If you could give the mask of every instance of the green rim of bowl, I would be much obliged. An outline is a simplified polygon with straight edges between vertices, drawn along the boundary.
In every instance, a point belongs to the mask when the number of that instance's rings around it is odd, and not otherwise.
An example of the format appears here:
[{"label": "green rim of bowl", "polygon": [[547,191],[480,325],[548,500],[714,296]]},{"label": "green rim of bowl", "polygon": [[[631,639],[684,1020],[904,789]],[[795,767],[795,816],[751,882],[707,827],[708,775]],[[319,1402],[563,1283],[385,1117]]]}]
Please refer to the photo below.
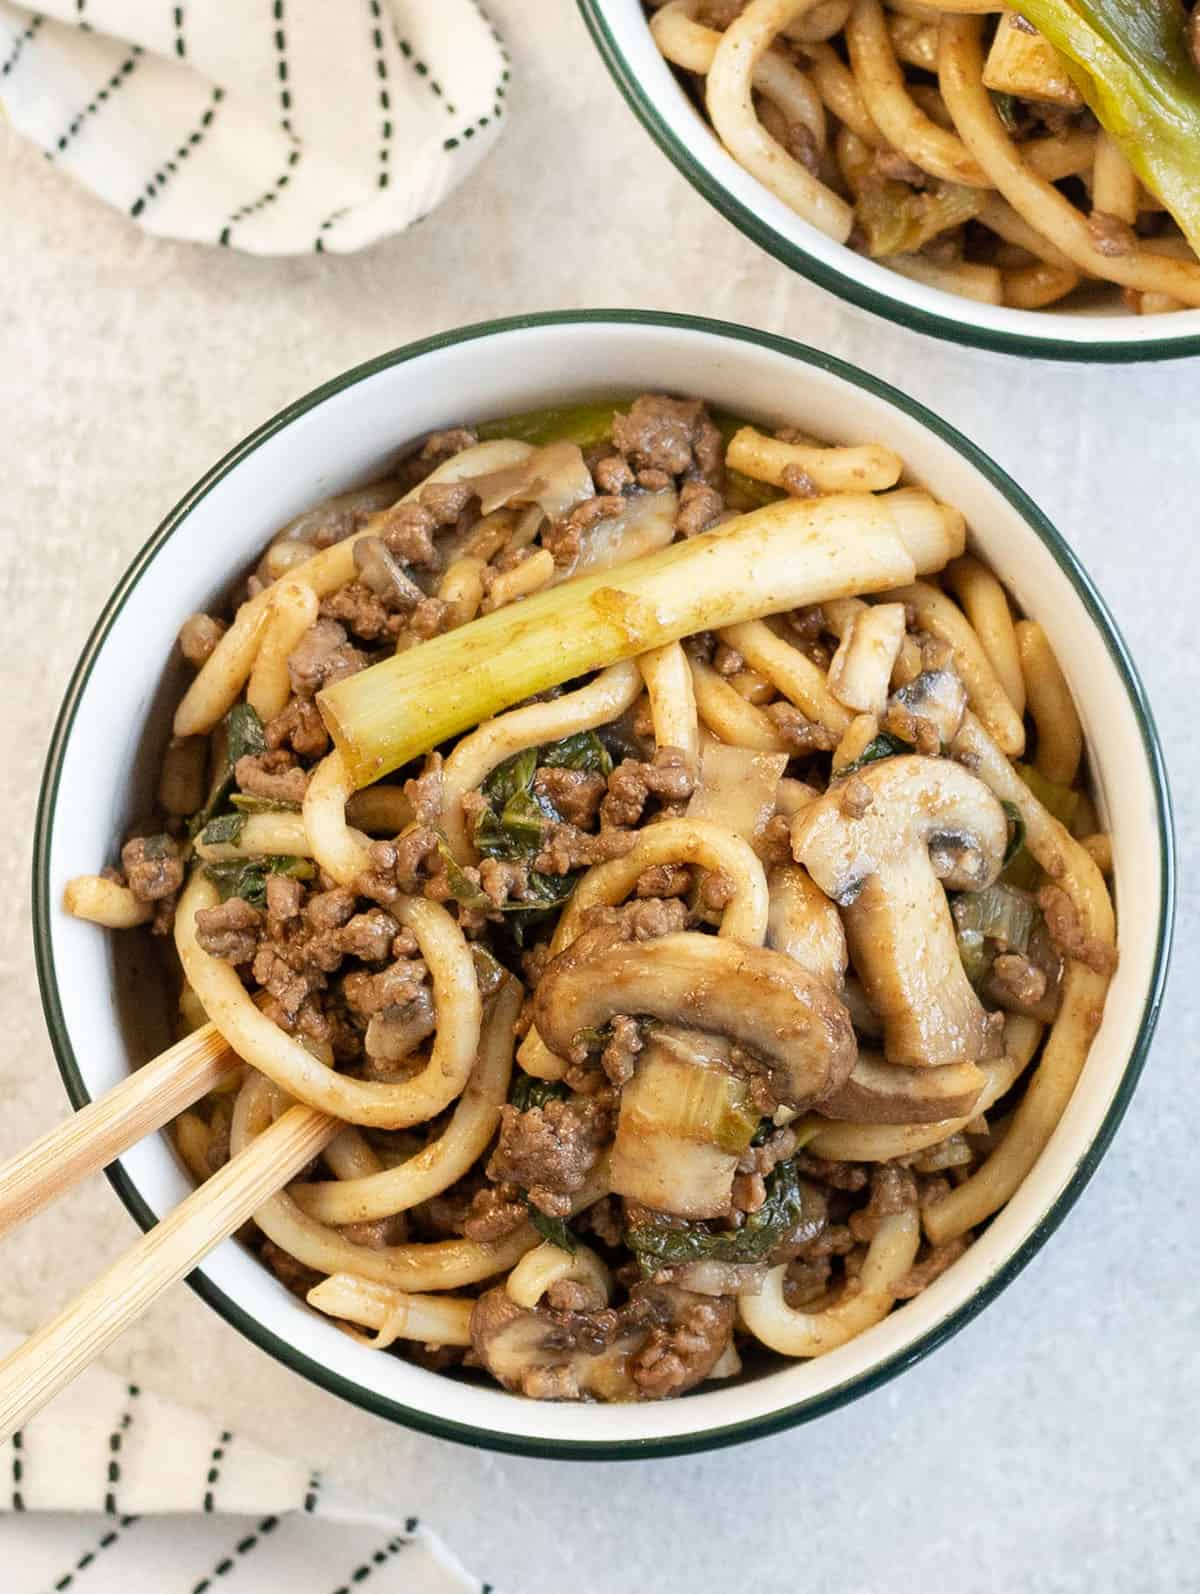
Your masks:
[{"label": "green rim of bowl", "polygon": [[[49,862],[62,766],[80,700],[112,625],[155,557],[208,492],[265,442],[328,399],[376,373],[450,347],[493,336],[555,326],[602,325],[674,328],[756,345],[835,376],[902,411],[950,445],[1002,493],[1045,544],[1069,580],[1104,641],[1137,718],[1154,789],[1160,842],[1160,909],[1152,974],[1135,1043],[1108,1113],[1054,1204],[1020,1248],[953,1313],[902,1351],[831,1390],[759,1417],[683,1435],[637,1441],[548,1440],[496,1431],[435,1416],[380,1395],[329,1370],[271,1332],[197,1270],[187,1280],[204,1301],[257,1346],[313,1382],[369,1412],[435,1436],[490,1449],[551,1459],[638,1459],[714,1449],[774,1433],[825,1414],[878,1387],[934,1350],[970,1321],[1022,1270],[1066,1216],[1098,1165],[1128,1105],[1143,1065],[1162,1001],[1173,920],[1175,867],[1170,802],[1164,765],[1150,706],[1121,636],[1098,593],[1057,530],[998,465],[950,425],[898,390],[842,361],[787,339],[733,324],[684,315],[618,310],[528,314],[474,325],[418,341],[357,366],[282,410],[221,459],[172,510],[135,558],[103,610],[76,665],[52,734],[38,802],[33,861],[33,916],[37,973],[45,1017],[65,1089],[76,1110],[91,1101],[67,1030],[52,955]],[[144,1231],[158,1220],[118,1161],[106,1170],[114,1189]]]},{"label": "green rim of bowl", "polygon": [[673,131],[643,87],[614,34],[598,0],[577,0],[577,5],[597,49],[628,106],[674,166],[710,204],[748,238],[793,271],[848,302],[911,330],[967,347],[977,347],[1017,356],[1078,362],[1124,364],[1170,360],[1200,353],[1200,333],[1149,339],[1135,343],[1071,340],[1032,332],[1024,334],[974,326],[965,321],[918,308],[861,283],[852,276],[812,256],[733,195],[693,154]]}]

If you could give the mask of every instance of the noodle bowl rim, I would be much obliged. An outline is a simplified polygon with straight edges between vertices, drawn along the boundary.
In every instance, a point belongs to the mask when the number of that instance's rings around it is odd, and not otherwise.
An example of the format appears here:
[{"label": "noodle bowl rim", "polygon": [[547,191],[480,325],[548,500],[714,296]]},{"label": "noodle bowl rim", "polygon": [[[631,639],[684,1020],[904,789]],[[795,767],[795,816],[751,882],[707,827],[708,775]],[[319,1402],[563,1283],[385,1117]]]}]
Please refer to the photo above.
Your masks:
[{"label": "noodle bowl rim", "polygon": [[[249,1255],[227,1242],[188,1280],[206,1302],[262,1349],[306,1378],[371,1412],[435,1435],[497,1450],[564,1459],[626,1459],[718,1448],[813,1419],[871,1390],[933,1350],[995,1298],[1042,1246],[1087,1184],[1123,1115],[1142,1067],[1162,997],[1173,913],[1174,865],[1168,790],[1154,723],[1134,667],[1102,601],[1061,537],[1015,483],[973,444],[910,398],[845,363],[774,335],[692,317],[645,312],[557,312],[486,323],[411,344],[351,370],[281,412],[220,461],[175,508],[136,558],[103,611],[74,672],[53,733],[39,801],[34,850],[34,934],[43,1006],[63,1082],[76,1108],[103,1087],[94,1058],[95,1025],[109,1022],[102,1005],[84,1029],[74,995],[68,998],[77,1020],[69,1027],[57,967],[80,981],[80,960],[88,962],[111,1000],[112,946],[70,941],[95,927],[67,920],[57,902],[69,861],[55,845],[55,822],[73,807],[62,774],[74,741],[88,742],[79,711],[114,627],[157,556],[208,494],[268,441],[346,391],[399,367],[411,392],[413,435],[442,419],[430,411],[438,361],[455,371],[466,347],[485,339],[510,413],[550,399],[561,369],[576,373],[571,387],[584,396],[587,350],[599,347],[622,368],[676,362],[697,374],[696,389],[722,349],[735,369],[745,408],[755,417],[754,380],[785,380],[803,408],[803,373],[823,401],[832,394],[908,456],[911,466],[969,479],[995,509],[990,536],[975,545],[994,553],[1020,522],[1032,553],[1057,565],[1076,617],[1094,639],[1129,740],[1140,741],[1144,768],[1128,779],[1149,798],[1139,846],[1160,860],[1141,883],[1158,929],[1129,958],[1138,983],[1126,992],[1099,1095],[1079,1091],[1042,1158],[1026,1185],[1039,1187],[1015,1216],[1025,1185],[957,1269],[857,1340],[821,1359],[679,1401],[608,1407],[548,1406],[446,1378],[364,1349],[306,1311]],[[171,1205],[183,1177],[164,1136],[145,1141],[108,1171],[110,1181],[143,1229]],[[1088,723],[1093,752],[1110,746],[1110,762],[1098,759],[1103,784],[1119,734]],[[205,554],[207,570],[227,572],[230,554],[218,547]],[[430,360],[431,382],[412,381],[411,361]],[[386,452],[392,415],[376,423],[380,457]],[[915,436],[927,433],[933,460],[913,453]],[[610,379],[602,391],[619,392],[624,384]],[[1030,615],[1045,620],[1048,614],[1033,602]],[[1067,673],[1078,683],[1078,658]]]}]

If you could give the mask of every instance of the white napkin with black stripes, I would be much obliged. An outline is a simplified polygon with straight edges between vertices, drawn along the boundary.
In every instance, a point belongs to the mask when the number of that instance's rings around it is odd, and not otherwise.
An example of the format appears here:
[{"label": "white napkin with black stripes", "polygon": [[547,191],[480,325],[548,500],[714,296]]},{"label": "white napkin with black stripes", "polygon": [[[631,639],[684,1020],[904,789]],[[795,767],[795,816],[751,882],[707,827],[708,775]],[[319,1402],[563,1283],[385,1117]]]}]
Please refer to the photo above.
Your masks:
[{"label": "white napkin with black stripes", "polygon": [[0,0],[0,106],[17,129],[41,148],[47,158],[152,233],[270,255],[357,249],[419,221],[473,168],[500,130],[509,73],[504,47],[477,0],[122,0],[48,0],[37,9]]},{"label": "white napkin with black stripes", "polygon": [[[491,1594],[491,1586],[468,1574],[437,1536],[413,1517],[384,1518],[331,1495],[307,1465],[277,1456],[210,1421],[94,1365],[0,1450],[0,1589],[6,1594],[220,1594],[249,1588],[260,1594],[386,1594]],[[0,1329],[0,1355],[14,1349],[19,1337]]]}]

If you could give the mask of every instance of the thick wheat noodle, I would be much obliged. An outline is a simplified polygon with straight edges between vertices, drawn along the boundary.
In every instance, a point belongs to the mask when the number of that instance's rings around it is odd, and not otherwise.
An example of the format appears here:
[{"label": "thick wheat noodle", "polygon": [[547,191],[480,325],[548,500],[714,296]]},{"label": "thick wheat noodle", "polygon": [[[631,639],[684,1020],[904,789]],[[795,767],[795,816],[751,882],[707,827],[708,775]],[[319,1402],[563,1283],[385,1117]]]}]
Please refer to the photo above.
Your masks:
[{"label": "thick wheat noodle", "polygon": [[1140,247],[1125,256],[1106,256],[1097,249],[1085,217],[1052,184],[1032,171],[1005,130],[982,79],[983,64],[979,21],[977,17],[948,15],[943,19],[939,61],[939,86],[960,136],[994,186],[1035,229],[1057,245],[1074,263],[1092,275],[1136,290],[1168,293],[1190,305],[1200,305],[1200,263],[1177,261],[1155,256]]},{"label": "thick wheat noodle", "polygon": [[154,913],[154,903],[141,901],[129,888],[103,876],[84,875],[71,879],[64,888],[63,905],[66,912],[109,929],[133,928],[150,920]]},{"label": "thick wheat noodle", "polygon": [[325,1150],[323,1158],[337,1179],[358,1179],[380,1172],[384,1165],[363,1134],[354,1126],[346,1125]]},{"label": "thick wheat noodle", "polygon": [[953,649],[955,665],[965,687],[972,707],[1009,757],[1020,757],[1025,745],[1024,727],[980,641],[964,614],[948,596],[928,583],[918,582],[884,594],[885,601],[898,601],[911,605],[915,611],[918,626],[946,643]]},{"label": "thick wheat noodle", "polygon": [[196,870],[182,893],[176,914],[175,940],[185,974],[213,1023],[237,1054],[298,1100],[345,1121],[380,1128],[406,1128],[435,1116],[461,1095],[478,1052],[482,1009],[471,951],[454,919],[439,905],[421,898],[401,899],[390,910],[399,922],[412,930],[429,969],[438,1021],[432,1052],[422,1073],[400,1084],[356,1080],[332,1071],[258,1009],[232,965],[203,951],[196,938],[196,912],[218,905],[217,888]]},{"label": "thick wheat noodle", "polygon": [[442,825],[451,851],[460,862],[472,862],[477,854],[468,837],[463,809],[463,796],[476,789],[500,763],[520,752],[610,723],[633,705],[642,690],[642,678],[635,661],[627,660],[609,667],[578,691],[543,702],[530,704],[487,721],[457,744],[444,764]]},{"label": "thick wheat noodle", "polygon": [[849,724],[852,716],[835,698],[829,688],[826,674],[815,663],[763,621],[751,621],[721,630],[721,638],[740,653],[753,668],[766,677],[777,690],[809,718],[834,734],[841,735]]},{"label": "thick wheat noodle", "polygon": [[999,194],[992,192],[983,198],[977,219],[1004,241],[1016,245],[1047,264],[1072,273],[1078,281],[1080,272],[1068,256],[1033,227]]},{"label": "thick wheat noodle", "polygon": [[246,701],[265,723],[285,709],[291,694],[288,659],[304,634],[317,621],[319,604],[316,594],[303,582],[286,575],[271,587],[271,604],[246,687]]},{"label": "thick wheat noodle", "polygon": [[[678,818],[660,821],[639,832],[634,848],[624,857],[591,867],[581,878],[560,917],[550,943],[549,956],[556,956],[581,933],[583,916],[592,906],[614,906],[624,901],[644,871],[659,864],[686,863],[725,873],[734,890],[723,912],[718,934],[761,947],[765,938],[769,911],[769,894],[763,865],[749,844],[727,828],[701,820]],[[531,1028],[518,1049],[518,1061],[525,1071],[543,1079],[561,1079],[567,1064],[548,1049],[535,1028]]]},{"label": "thick wheat noodle", "polygon": [[960,13],[977,14],[999,13],[1008,8],[999,0],[888,0],[889,9],[904,15],[921,19],[934,18],[947,13],[956,14]]},{"label": "thick wheat noodle", "polygon": [[483,606],[487,613],[520,599],[542,590],[554,581],[556,567],[553,555],[549,549],[542,547],[518,563],[495,575]]},{"label": "thick wheat noodle", "polygon": [[348,1273],[334,1273],[315,1286],[306,1295],[307,1304],[333,1318],[379,1331],[370,1348],[384,1350],[399,1337],[434,1346],[470,1346],[470,1321],[474,1303],[472,1299],[410,1293]]},{"label": "thick wheat noodle", "polygon": [[[810,81],[797,66],[769,49],[755,65],[752,78],[753,88],[771,99],[788,121],[801,123],[808,128],[819,148],[824,148],[827,136],[823,102]],[[667,60],[684,70],[703,76],[710,70],[714,54],[721,40],[721,33],[696,21],[700,0],[672,0],[651,19],[651,30],[660,51]]]},{"label": "thick wheat noodle", "polygon": [[462,555],[452,561],[447,567],[439,585],[437,597],[449,605],[447,629],[453,629],[473,619],[478,612],[483,598],[483,572],[486,567],[484,559],[471,555]]},{"label": "thick wheat noodle", "polygon": [[845,1121],[832,1122],[814,1117],[799,1125],[801,1132],[816,1129],[804,1142],[806,1149],[817,1156],[837,1160],[881,1162],[927,1150],[964,1129],[975,1118],[984,1113],[1010,1090],[1033,1058],[1044,1028],[1037,1020],[1009,1014],[1005,1024],[1005,1051],[1002,1057],[977,1064],[988,1079],[969,1115],[932,1123],[896,1125]]},{"label": "thick wheat noodle", "polygon": [[418,1153],[396,1167],[378,1169],[357,1177],[339,1174],[336,1180],[292,1187],[291,1195],[308,1215],[328,1224],[339,1225],[387,1217],[409,1209],[442,1193],[464,1175],[479,1158],[495,1132],[507,1093],[512,1066],[515,1026],[522,999],[521,986],[509,978],[487,1008],[478,1060],[445,1131]]},{"label": "thick wheat noodle", "polygon": [[[209,732],[233,705],[250,674],[269,615],[274,589],[269,587],[241,605],[234,620],[192,682],[176,710],[173,729],[177,737]],[[353,545],[364,536],[377,535],[388,511],[373,515],[364,527],[291,569],[288,578],[310,587],[320,599],[356,579]],[[530,445],[508,439],[485,442],[465,450],[442,463],[399,501],[410,502],[429,484],[462,480],[519,463],[532,451]]]},{"label": "thick wheat noodle", "polygon": [[906,613],[904,605],[883,603],[864,607],[845,632],[830,663],[828,677],[831,688],[840,702],[858,714],[868,713],[881,718],[886,710],[890,683],[906,634]]},{"label": "thick wheat noodle", "polygon": [[369,838],[347,822],[347,804],[353,792],[353,787],[346,773],[340,752],[335,749],[326,756],[310,776],[303,801],[302,818],[313,856],[322,868],[342,886],[348,886],[369,867]]},{"label": "thick wheat noodle", "polygon": [[640,655],[636,661],[647,690],[657,748],[677,748],[684,756],[685,767],[694,775],[699,767],[700,741],[699,723],[693,679],[686,655],[680,643],[673,642]]},{"label": "thick wheat noodle", "polygon": [[[1063,978],[1060,1007],[1036,1070],[1000,1144],[968,1180],[926,1213],[925,1228],[934,1245],[941,1245],[976,1226],[1008,1201],[1039,1158],[1069,1101],[1102,1016],[1110,975],[1069,959]],[[1039,802],[974,715],[968,714],[954,745],[955,757],[968,760],[972,771],[1002,800],[1017,807],[1025,826],[1025,844],[1046,873],[1070,898],[1085,934],[1108,946],[1113,944],[1115,925],[1113,910],[1103,877],[1090,854]]]},{"label": "thick wheat noodle", "polygon": [[752,90],[755,67],[783,26],[813,6],[814,0],[750,0],[750,4],[722,35],[706,79],[706,101],[713,125],[729,151],[740,164],[801,216],[840,243],[847,241],[853,222],[851,207],[782,148],[763,128],[754,111]]},{"label": "thick wheat noodle", "polygon": [[835,115],[845,130],[851,131],[870,149],[881,148],[885,142],[882,134],[871,118],[854,76],[831,45],[822,43],[806,46],[809,62],[809,75],[828,111]]},{"label": "thick wheat noodle", "polygon": [[693,687],[700,721],[721,741],[759,752],[776,753],[788,751],[787,743],[780,732],[763,710],[743,697],[727,680],[702,659],[692,657],[689,661],[693,679]]},{"label": "thick wheat noodle", "polygon": [[228,842],[210,842],[203,840],[203,831],[195,846],[197,857],[210,863],[253,857],[273,856],[314,857],[313,847],[301,813],[273,812],[246,815],[237,840]]},{"label": "thick wheat noodle", "polygon": [[952,562],[943,573],[943,579],[962,607],[1016,714],[1023,715],[1026,701],[1025,682],[1018,650],[1016,629],[1004,588],[991,571],[976,558],[967,554]]},{"label": "thick wheat noodle", "polygon": [[1004,297],[1004,275],[998,268],[966,261],[943,263],[918,254],[888,256],[888,267],[901,275],[931,287],[984,303],[1001,305]]},{"label": "thick wheat noodle", "polygon": [[896,59],[880,0],[854,0],[846,25],[845,34],[853,73],[870,117],[891,145],[923,170],[947,181],[974,187],[990,187],[988,176],[957,135],[938,126],[915,104],[907,88],[902,69]]},{"label": "thick wheat noodle", "polygon": [[1130,225],[1136,222],[1139,209],[1140,185],[1138,178],[1115,141],[1107,132],[1101,131],[1097,141],[1091,198],[1094,210],[1114,216]]},{"label": "thick wheat noodle", "polygon": [[759,1340],[782,1355],[812,1359],[842,1345],[886,1317],[895,1302],[895,1287],[914,1263],[920,1245],[920,1222],[916,1207],[883,1218],[870,1243],[855,1290],[833,1304],[813,1312],[788,1306],[783,1289],[788,1266],[782,1265],[770,1270],[759,1294],[744,1294],[738,1297],[739,1314],[745,1326]]},{"label": "thick wheat noodle", "polygon": [[605,1305],[612,1296],[612,1280],[610,1271],[593,1250],[577,1243],[574,1253],[569,1253],[549,1241],[526,1253],[509,1274],[505,1282],[505,1291],[515,1304],[527,1310],[535,1310],[547,1290],[554,1284],[568,1281],[591,1287],[597,1291]]},{"label": "thick wheat noodle", "polygon": [[[531,1224],[524,1224],[513,1233],[493,1242],[476,1242],[464,1239],[373,1248],[354,1244],[339,1232],[307,1216],[285,1192],[268,1201],[253,1218],[268,1239],[309,1268],[325,1274],[347,1273],[413,1292],[450,1290],[473,1284],[508,1269],[541,1238]],[[238,1096],[231,1131],[231,1152],[236,1155],[270,1124],[274,1108],[275,1087],[262,1074],[251,1074]]]},{"label": "thick wheat noodle", "polygon": [[826,446],[782,441],[744,425],[735,433],[727,446],[726,463],[728,468],[779,487],[786,487],[788,468],[801,470],[821,492],[882,491],[895,486],[902,473],[903,461],[891,450],[877,443]]},{"label": "thick wheat noodle", "polygon": [[1023,620],[1015,626],[1016,643],[1030,710],[1037,732],[1036,768],[1052,783],[1069,787],[1074,783],[1082,756],[1083,746],[1082,727],[1066,680],[1042,627],[1034,621]]}]

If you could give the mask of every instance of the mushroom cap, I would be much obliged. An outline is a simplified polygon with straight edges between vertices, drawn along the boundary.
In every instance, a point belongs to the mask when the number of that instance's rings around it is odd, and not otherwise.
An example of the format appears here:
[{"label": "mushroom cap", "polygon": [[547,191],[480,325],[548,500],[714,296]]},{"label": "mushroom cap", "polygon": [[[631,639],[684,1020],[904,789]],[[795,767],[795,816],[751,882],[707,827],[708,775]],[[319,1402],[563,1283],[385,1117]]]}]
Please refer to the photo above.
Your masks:
[{"label": "mushroom cap", "polygon": [[793,1108],[811,1106],[837,1089],[850,1074],[858,1050],[845,1006],[828,987],[783,953],[692,932],[678,932],[644,943],[613,941],[611,931],[587,932],[548,964],[534,996],[534,1020],[548,1047],[565,1056],[580,1030],[600,1027],[616,1014],[645,1015],[726,1037],[763,1059],[776,1100]]},{"label": "mushroom cap", "polygon": [[835,783],[821,799],[796,815],[792,830],[792,851],[824,892],[843,907],[854,901],[865,881],[892,861],[920,847],[937,854],[937,871],[946,886],[958,889],[981,889],[993,881],[1002,866],[1008,838],[1008,821],[1000,803],[980,779],[952,760],[912,754],[883,759],[856,772],[854,778],[869,792],[870,804],[857,814],[842,807],[843,783]]}]

